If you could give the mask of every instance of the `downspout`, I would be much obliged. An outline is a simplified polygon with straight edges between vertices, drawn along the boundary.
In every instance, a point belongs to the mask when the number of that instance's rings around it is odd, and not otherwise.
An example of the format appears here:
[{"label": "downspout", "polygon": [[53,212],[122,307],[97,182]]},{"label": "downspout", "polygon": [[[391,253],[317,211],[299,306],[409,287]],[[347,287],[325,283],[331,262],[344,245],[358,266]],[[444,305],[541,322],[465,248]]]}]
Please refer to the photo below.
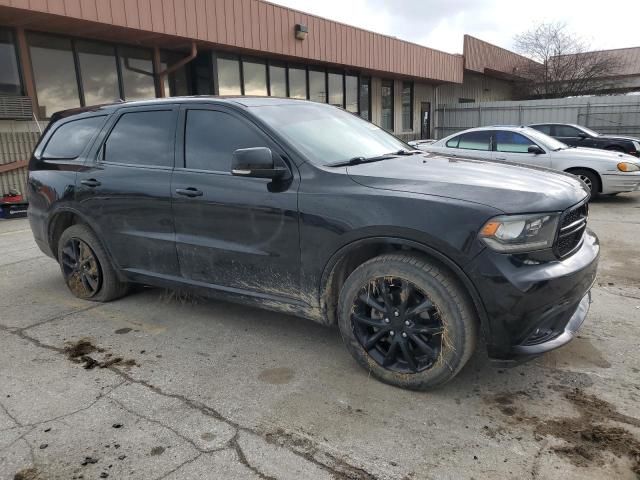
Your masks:
[{"label": "downspout", "polygon": [[434,88],[434,101],[435,105],[433,109],[433,113],[432,132],[428,132],[430,138],[435,138],[435,132],[437,132],[438,124],[437,126],[438,120],[439,97],[439,88],[440,84],[437,84]]},{"label": "downspout", "polygon": [[194,60],[197,56],[198,52],[196,43],[192,41],[191,46],[191,53],[186,57],[180,60],[174,64],[169,66],[165,70],[157,72],[158,83],[160,84],[161,92],[164,93],[164,89],[163,86],[165,78],[170,74],[176,71],[188,63]]}]

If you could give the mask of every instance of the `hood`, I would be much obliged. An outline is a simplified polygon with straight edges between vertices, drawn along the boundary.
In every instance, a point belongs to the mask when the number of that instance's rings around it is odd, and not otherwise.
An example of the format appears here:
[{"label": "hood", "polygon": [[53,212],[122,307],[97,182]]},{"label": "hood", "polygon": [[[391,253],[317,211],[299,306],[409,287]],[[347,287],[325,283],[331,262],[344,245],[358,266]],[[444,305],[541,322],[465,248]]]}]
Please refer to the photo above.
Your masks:
[{"label": "hood", "polygon": [[603,160],[611,160],[617,162],[626,161],[624,162],[638,163],[638,158],[628,154],[620,152],[584,147],[570,147],[568,148],[552,152],[554,156],[574,156],[578,153],[581,158]]},{"label": "hood", "polygon": [[453,158],[432,154],[425,154],[396,158],[378,162],[362,164],[348,167],[347,172],[354,181],[367,187],[452,198],[486,205],[508,213],[516,213],[561,211],[579,202],[588,196],[588,190],[579,180],[571,175],[546,169],[516,165],[511,163]]},{"label": "hood", "polygon": [[601,138],[614,140],[629,141],[634,141],[640,143],[640,139],[638,138],[632,137],[622,136],[607,134],[601,134],[596,138]]}]

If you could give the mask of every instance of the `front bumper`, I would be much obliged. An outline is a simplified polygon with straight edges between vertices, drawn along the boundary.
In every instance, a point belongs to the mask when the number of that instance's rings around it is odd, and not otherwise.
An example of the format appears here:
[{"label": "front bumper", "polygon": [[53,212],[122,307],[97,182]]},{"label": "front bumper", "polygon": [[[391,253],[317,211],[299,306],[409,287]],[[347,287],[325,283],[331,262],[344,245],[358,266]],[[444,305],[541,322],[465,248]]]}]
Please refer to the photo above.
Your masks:
[{"label": "front bumper", "polygon": [[602,174],[602,193],[607,194],[640,191],[640,172],[626,172],[628,173],[610,174]]},{"label": "front bumper", "polygon": [[494,359],[509,360],[538,355],[561,346],[570,341],[584,321],[589,308],[590,296],[589,292],[595,280],[600,248],[597,236],[587,229],[580,247],[575,253],[565,259],[539,263],[528,261],[513,255],[498,254],[489,249],[484,250],[473,262],[467,272],[476,286],[485,309],[487,319],[483,325],[489,356]]}]

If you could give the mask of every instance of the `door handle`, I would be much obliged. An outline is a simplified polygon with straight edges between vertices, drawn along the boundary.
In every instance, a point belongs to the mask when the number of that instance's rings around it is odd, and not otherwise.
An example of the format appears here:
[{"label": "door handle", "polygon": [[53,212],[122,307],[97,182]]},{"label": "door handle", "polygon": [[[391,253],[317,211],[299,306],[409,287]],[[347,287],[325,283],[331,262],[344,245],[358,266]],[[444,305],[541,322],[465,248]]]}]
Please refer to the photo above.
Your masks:
[{"label": "door handle", "polygon": [[196,188],[192,187],[189,187],[184,189],[180,188],[176,189],[176,193],[179,195],[190,197],[198,197],[203,195],[202,191]]},{"label": "door handle", "polygon": [[91,178],[93,179],[90,179],[82,180],[81,183],[82,184],[86,186],[94,188],[95,187],[97,187],[101,185],[101,182],[97,181],[98,180]]}]

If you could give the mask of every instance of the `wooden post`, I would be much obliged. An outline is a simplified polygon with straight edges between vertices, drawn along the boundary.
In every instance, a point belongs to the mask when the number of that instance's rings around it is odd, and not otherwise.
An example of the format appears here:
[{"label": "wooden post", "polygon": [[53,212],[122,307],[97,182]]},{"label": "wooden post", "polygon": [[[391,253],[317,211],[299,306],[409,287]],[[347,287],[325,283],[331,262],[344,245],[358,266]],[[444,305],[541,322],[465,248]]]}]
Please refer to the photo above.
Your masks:
[{"label": "wooden post", "polygon": [[34,114],[39,119],[40,115],[35,84],[28,45],[24,28],[19,27],[15,29],[16,35],[16,39],[20,68],[24,85],[25,93],[31,100]]}]

